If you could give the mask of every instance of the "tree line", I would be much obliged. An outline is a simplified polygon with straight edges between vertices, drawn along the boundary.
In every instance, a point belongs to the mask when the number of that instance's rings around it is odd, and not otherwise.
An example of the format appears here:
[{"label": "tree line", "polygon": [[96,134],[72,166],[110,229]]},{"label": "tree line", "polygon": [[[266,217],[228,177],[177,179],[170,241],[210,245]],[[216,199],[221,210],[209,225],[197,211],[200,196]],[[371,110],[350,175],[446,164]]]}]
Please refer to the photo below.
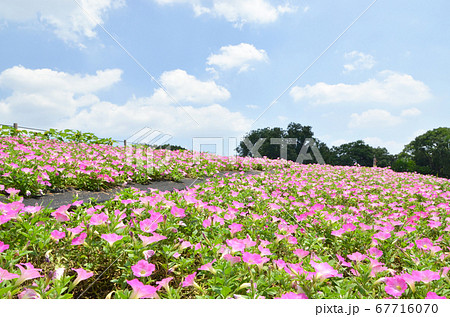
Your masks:
[{"label": "tree line", "polygon": [[[284,129],[278,127],[253,130],[246,134],[236,150],[240,156],[252,156],[259,155],[274,159],[282,157],[292,161],[299,161],[299,153],[304,152],[305,141],[309,143],[309,147],[315,146],[318,150],[325,163],[331,165],[350,166],[354,165],[367,166],[389,167],[395,171],[402,172],[416,172],[424,174],[429,174],[441,177],[450,178],[450,128],[442,127],[431,130],[417,137],[412,141],[398,154],[391,154],[385,147],[373,147],[360,140],[336,146],[330,147],[315,137],[311,127],[292,122]],[[316,163],[320,161],[313,155],[309,155],[310,160],[303,160],[302,163]],[[287,142],[269,142],[274,139],[291,139]],[[280,154],[284,151],[286,157]],[[312,145],[310,140],[314,141]]]}]

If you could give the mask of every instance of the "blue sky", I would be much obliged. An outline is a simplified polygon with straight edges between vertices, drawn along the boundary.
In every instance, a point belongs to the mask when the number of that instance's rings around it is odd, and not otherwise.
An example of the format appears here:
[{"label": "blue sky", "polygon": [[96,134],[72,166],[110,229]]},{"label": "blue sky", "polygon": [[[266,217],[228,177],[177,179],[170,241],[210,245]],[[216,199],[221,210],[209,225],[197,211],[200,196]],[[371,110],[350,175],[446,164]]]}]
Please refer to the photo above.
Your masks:
[{"label": "blue sky", "polygon": [[[449,125],[450,81],[450,23],[446,14],[450,8],[448,1],[364,0],[321,1],[283,0],[29,0],[0,1],[0,123],[17,122],[21,125],[39,128],[75,129],[124,140],[145,126],[172,135],[171,143],[192,148],[192,138],[223,137],[225,146],[230,138],[242,138],[249,130],[266,127],[286,127],[290,121],[312,126],[316,137],[331,146],[361,139],[374,146],[384,146],[394,155],[417,136],[431,129]],[[293,82],[368,7],[366,12],[287,90]]]}]

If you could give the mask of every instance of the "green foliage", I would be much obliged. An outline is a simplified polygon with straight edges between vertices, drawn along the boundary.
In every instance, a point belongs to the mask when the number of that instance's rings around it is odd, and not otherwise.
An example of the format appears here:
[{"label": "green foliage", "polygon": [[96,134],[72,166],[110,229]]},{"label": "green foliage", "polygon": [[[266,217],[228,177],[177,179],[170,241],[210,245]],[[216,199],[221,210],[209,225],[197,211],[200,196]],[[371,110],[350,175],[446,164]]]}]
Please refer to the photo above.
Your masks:
[{"label": "green foliage", "polygon": [[362,140],[359,140],[354,142],[343,144],[337,147],[332,147],[331,152],[332,157],[331,161],[331,165],[350,166],[357,164],[368,167],[373,166],[373,160],[375,156],[377,161],[377,166],[382,167],[386,167],[390,166],[394,158],[388,151],[386,148],[381,148],[379,147],[375,148],[368,145]]}]

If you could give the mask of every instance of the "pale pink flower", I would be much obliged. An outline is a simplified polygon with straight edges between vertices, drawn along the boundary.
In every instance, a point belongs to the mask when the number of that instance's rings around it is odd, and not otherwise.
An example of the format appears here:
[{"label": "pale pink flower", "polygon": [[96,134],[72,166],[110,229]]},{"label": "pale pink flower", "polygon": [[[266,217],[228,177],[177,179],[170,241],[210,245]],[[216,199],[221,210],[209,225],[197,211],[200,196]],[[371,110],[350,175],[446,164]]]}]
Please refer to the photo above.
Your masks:
[{"label": "pale pink flower", "polygon": [[316,272],[315,277],[320,280],[323,280],[332,277],[342,277],[342,274],[339,274],[337,270],[336,270],[326,262],[318,263],[317,263],[312,260],[310,262],[311,266],[315,269]]},{"label": "pale pink flower", "polygon": [[206,218],[202,223],[202,224],[204,228],[209,228],[207,227],[211,226],[211,224],[212,222],[210,217]]},{"label": "pale pink flower", "polygon": [[156,295],[157,289],[154,287],[150,285],[145,285],[137,279],[132,279],[134,280],[127,280],[127,283],[131,286],[133,290],[130,299],[151,298],[152,298]]},{"label": "pale pink flower", "polygon": [[297,238],[293,236],[288,236],[287,239],[288,243],[289,243],[294,245],[298,243]]},{"label": "pale pink flower", "polygon": [[391,237],[391,233],[389,232],[385,232],[381,231],[383,232],[379,232],[373,235],[373,239],[374,239],[383,240],[381,241],[389,239]]},{"label": "pale pink flower", "polygon": [[217,273],[215,269],[212,266],[212,264],[216,262],[216,259],[212,260],[214,261],[208,263],[201,266],[198,270],[209,271],[214,274],[216,274]]},{"label": "pale pink flower", "polygon": [[226,260],[232,264],[232,265],[241,261],[241,258],[238,256],[233,256],[230,254],[226,254],[222,257]]},{"label": "pale pink flower", "polygon": [[72,240],[71,245],[80,245],[84,243],[87,236],[87,233],[83,232],[80,235]]},{"label": "pale pink flower", "polygon": [[185,277],[184,281],[182,283],[182,287],[184,287],[193,286],[194,284],[194,280],[197,273],[196,272],[194,273],[189,275]]},{"label": "pale pink flower", "polygon": [[176,217],[181,218],[182,218],[186,217],[185,213],[185,209],[176,207],[177,206],[173,206],[171,209],[171,214]]},{"label": "pale pink flower", "polygon": [[375,247],[372,247],[367,250],[369,255],[374,257],[377,258],[381,257],[383,254],[383,252]]},{"label": "pale pink flower", "polygon": [[131,266],[132,271],[135,276],[138,277],[146,277],[151,275],[155,269],[155,265],[151,263],[149,263],[145,260],[139,260],[136,265]]},{"label": "pale pink flower", "polygon": [[243,255],[242,259],[245,263],[258,265],[260,267],[269,260],[267,257],[261,257],[261,255],[257,254],[253,254],[248,252],[244,252]]},{"label": "pale pink flower", "polygon": [[155,253],[155,251],[151,250],[145,250],[147,251],[143,251],[143,253],[145,260],[147,260],[152,257]]},{"label": "pale pink flower", "polygon": [[439,273],[430,270],[427,270],[423,271],[412,271],[412,275],[415,280],[417,281],[421,281],[427,284],[434,280],[438,280],[441,278]]},{"label": "pale pink flower", "polygon": [[166,278],[160,281],[157,281],[156,284],[160,286],[158,287],[163,287],[168,293],[169,291],[169,285],[170,281],[174,278],[173,277],[170,277]]},{"label": "pale pink flower", "polygon": [[140,228],[143,231],[147,233],[150,233],[155,231],[158,227],[158,223],[157,223],[153,220],[146,218],[148,219],[143,220],[139,222]]},{"label": "pale pink flower", "polygon": [[284,260],[282,259],[277,259],[279,260],[274,260],[273,262],[277,267],[280,270],[284,269],[286,266],[286,264]]},{"label": "pale pink flower", "polygon": [[425,298],[426,299],[448,299],[444,296],[440,296],[435,293],[430,291],[431,292],[428,292]]},{"label": "pale pink flower", "polygon": [[99,214],[95,214],[91,217],[90,221],[90,225],[101,225],[107,222],[108,220],[108,216],[103,212]]},{"label": "pale pink flower", "polygon": [[[18,266],[21,272],[20,276],[16,282],[16,285],[19,285],[25,281],[28,280],[40,277],[42,277],[39,272],[43,270],[39,269],[36,269],[31,263],[22,263],[20,264],[16,264],[17,268]],[[23,264],[25,267],[21,266]]]},{"label": "pale pink flower", "polygon": [[1,268],[0,269],[0,283],[4,281],[9,280],[16,278],[20,277],[19,276],[18,274],[10,273],[8,271]]},{"label": "pale pink flower", "polygon": [[243,231],[242,230],[243,225],[241,224],[233,223],[227,227],[230,229],[230,233],[232,236],[237,232]]},{"label": "pale pink flower", "polygon": [[113,233],[109,234],[102,234],[101,237],[102,239],[106,240],[109,244],[111,246],[117,241],[123,239],[123,236],[115,234],[116,233]]},{"label": "pale pink flower", "polygon": [[407,285],[403,278],[399,276],[393,276],[395,277],[390,277],[386,278],[386,284],[385,289],[386,293],[395,297],[400,297],[407,288]]},{"label": "pale pink flower", "polygon": [[308,299],[308,298],[305,293],[296,294],[298,293],[289,292],[284,294],[280,297],[276,297],[275,299]]},{"label": "pale pink flower", "polygon": [[360,262],[367,258],[367,256],[360,253],[360,252],[356,252],[354,253],[346,256],[350,259],[350,260],[358,262]]},{"label": "pale pink flower", "polygon": [[93,276],[93,272],[89,272],[83,269],[84,268],[74,269],[72,268],[73,271],[77,272],[77,278],[74,280],[73,285],[74,286],[75,286],[80,283],[80,282],[89,278]]},{"label": "pale pink flower", "polygon": [[65,234],[67,233],[56,230],[53,230],[51,233],[51,238],[57,241],[65,237],[67,235]]},{"label": "pale pink flower", "polygon": [[428,238],[422,238],[424,239],[419,239],[415,241],[416,244],[419,249],[426,250],[424,251],[430,250],[431,247],[433,247],[433,245],[432,241]]},{"label": "pale pink flower", "polygon": [[265,248],[261,245],[260,246],[259,244],[258,249],[260,252],[262,256],[267,255],[272,255],[271,251],[269,250],[271,249]]},{"label": "pale pink flower", "polygon": [[237,252],[244,252],[245,247],[245,243],[242,241],[238,239],[234,238],[235,239],[230,239],[226,240],[227,245],[232,248],[232,253]]},{"label": "pale pink flower", "polygon": [[298,259],[301,259],[307,256],[311,252],[307,251],[306,251],[302,249],[297,249],[292,252],[300,258]]},{"label": "pale pink flower", "polygon": [[18,294],[18,299],[41,299],[41,297],[34,289],[26,288],[22,292]]},{"label": "pale pink flower", "polygon": [[142,240],[143,244],[144,247],[149,244],[166,239],[168,238],[160,234],[155,233],[150,237],[145,236],[141,235],[138,235],[141,240]]},{"label": "pale pink flower", "polygon": [[5,242],[0,241],[0,253],[1,253],[6,250],[9,249],[9,245],[5,244],[3,243]]}]

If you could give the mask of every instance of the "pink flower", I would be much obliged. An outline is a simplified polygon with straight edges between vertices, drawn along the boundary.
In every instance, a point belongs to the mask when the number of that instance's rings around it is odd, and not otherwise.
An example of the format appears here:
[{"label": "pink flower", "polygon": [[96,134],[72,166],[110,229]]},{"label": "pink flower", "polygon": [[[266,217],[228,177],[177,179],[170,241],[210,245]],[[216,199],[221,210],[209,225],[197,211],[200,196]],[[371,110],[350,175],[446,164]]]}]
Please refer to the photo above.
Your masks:
[{"label": "pink flower", "polygon": [[345,258],[344,258],[338,254],[336,254],[336,258],[337,257],[339,261],[342,266],[351,267],[352,267],[351,263],[345,261]]},{"label": "pink flower", "polygon": [[286,266],[286,264],[284,260],[282,259],[278,259],[280,260],[274,260],[273,262],[277,267],[280,270],[284,269]]},{"label": "pink flower", "polygon": [[245,247],[245,243],[242,241],[238,239],[234,238],[235,239],[227,240],[226,241],[227,245],[232,248],[232,252],[244,252]]},{"label": "pink flower", "polygon": [[57,241],[65,237],[66,235],[66,233],[65,232],[61,232],[57,230],[55,230],[51,232],[51,238],[52,238]]},{"label": "pink flower", "polygon": [[108,216],[103,212],[99,214],[95,214],[91,217],[90,221],[90,225],[101,225],[105,223],[108,219]]},{"label": "pink flower", "polygon": [[132,279],[134,280],[127,280],[127,283],[131,286],[133,290],[130,299],[150,298],[154,297],[157,291],[158,290],[154,287],[149,285],[145,285],[137,279]]},{"label": "pink flower", "polygon": [[147,251],[143,251],[143,253],[145,260],[147,260],[155,254],[155,251],[151,250],[145,250]]},{"label": "pink flower", "polygon": [[[16,285],[19,285],[25,281],[28,280],[40,277],[42,277],[39,272],[43,270],[39,269],[36,269],[31,263],[21,263],[15,265],[20,268],[21,274],[17,281],[16,280]],[[21,265],[22,264],[26,266],[24,267]]]},{"label": "pink flower", "polygon": [[73,287],[75,286],[82,281],[87,279],[93,276],[93,272],[88,272],[82,268],[76,269],[74,269],[72,268],[73,271],[77,272],[77,277],[74,281],[73,283]]},{"label": "pink flower", "polygon": [[414,293],[415,291],[415,282],[418,281],[415,277],[408,273],[404,273],[400,275],[399,275],[409,286]]},{"label": "pink flower", "polygon": [[69,221],[70,219],[66,213],[66,211],[60,211],[56,210],[56,211],[51,213],[52,216],[55,217],[58,222],[62,222]]},{"label": "pink flower", "polygon": [[423,238],[425,239],[419,239],[415,241],[416,244],[419,249],[426,250],[424,251],[430,250],[431,247],[433,247],[433,245],[432,241],[428,238]]},{"label": "pink flower", "polygon": [[398,276],[393,276],[395,277],[390,277],[386,278],[386,284],[385,289],[386,293],[395,297],[400,297],[407,288],[407,285],[403,278],[402,278]]},{"label": "pink flower", "polygon": [[140,225],[141,230],[147,233],[150,233],[155,231],[158,227],[158,223],[157,223],[153,220],[149,219],[145,219],[145,220],[140,221],[139,225]]},{"label": "pink flower", "polygon": [[297,249],[292,252],[300,258],[298,259],[301,259],[307,256],[310,252],[308,251],[306,251],[302,249]]},{"label": "pink flower", "polygon": [[110,234],[102,234],[101,237],[102,238],[108,242],[111,247],[115,242],[120,240],[123,239],[123,236],[115,234],[116,233],[112,233]]},{"label": "pink flower", "polygon": [[18,274],[10,273],[8,271],[1,268],[0,269],[0,283],[4,281],[9,280],[16,278],[20,277],[19,276]]},{"label": "pink flower", "polygon": [[233,237],[234,233],[242,231],[242,226],[243,226],[242,224],[233,223],[227,227],[230,229],[230,232]]},{"label": "pink flower", "polygon": [[277,299],[308,299],[308,297],[303,293],[299,294],[291,292],[283,294],[281,297],[274,298]]},{"label": "pink flower", "polygon": [[151,275],[155,269],[155,265],[144,260],[140,260],[136,265],[131,266],[133,273],[136,277],[146,277]]},{"label": "pink flower", "polygon": [[238,256],[233,256],[230,254],[226,254],[222,257],[226,260],[229,261],[232,265],[241,261],[241,258]]},{"label": "pink flower", "polygon": [[360,252],[356,252],[354,253],[346,256],[351,260],[354,261],[359,262],[363,261],[363,260],[368,257],[367,256],[362,254]]},{"label": "pink flower", "polygon": [[269,250],[271,249],[265,248],[261,245],[259,245],[258,248],[259,252],[260,250],[261,255],[272,255],[271,251]]},{"label": "pink flower", "polygon": [[9,245],[5,244],[3,243],[5,242],[0,241],[0,253],[1,253],[6,250],[9,249]]},{"label": "pink flower", "polygon": [[171,214],[176,217],[182,218],[186,217],[185,213],[185,209],[176,207],[177,206],[173,206],[171,209]]},{"label": "pink flower", "polygon": [[412,271],[412,275],[415,280],[416,278],[416,281],[421,281],[427,284],[434,280],[438,280],[441,278],[440,277],[439,273],[431,271],[432,270],[426,270],[424,271]]},{"label": "pink flower", "polygon": [[83,244],[87,236],[88,235],[84,232],[83,231],[80,235],[72,240],[71,245],[79,245]]},{"label": "pink flower", "polygon": [[204,228],[206,228],[210,226],[211,226],[211,219],[209,216],[208,218],[204,220],[202,224]]},{"label": "pink flower", "polygon": [[42,297],[34,290],[29,288],[25,288],[22,292],[18,294],[18,298],[21,299],[39,299]]},{"label": "pink flower", "polygon": [[337,270],[330,266],[327,262],[317,263],[312,260],[310,262],[311,266],[315,269],[316,272],[315,277],[320,280],[323,280],[332,277],[342,277],[342,274],[339,274]]},{"label": "pink flower", "polygon": [[245,263],[258,265],[260,267],[269,260],[267,257],[261,257],[261,255],[257,254],[253,254],[248,252],[244,252],[243,255],[242,259]]},{"label": "pink flower", "polygon": [[216,274],[216,270],[212,267],[212,264],[216,262],[216,259],[213,260],[213,261],[201,266],[198,270],[210,271],[211,273]]},{"label": "pink flower", "polygon": [[287,239],[288,243],[289,243],[294,245],[298,243],[297,238],[293,236],[288,236]]},{"label": "pink flower", "polygon": [[385,232],[381,231],[383,232],[379,232],[373,235],[373,239],[374,239],[383,240],[381,241],[389,239],[391,237],[391,233],[389,232]]},{"label": "pink flower", "polygon": [[448,299],[444,296],[439,296],[434,292],[430,292],[432,291],[428,292],[425,299]]},{"label": "pink flower", "polygon": [[168,293],[169,289],[169,285],[170,281],[174,278],[173,277],[170,277],[166,278],[160,281],[157,281],[156,284],[160,286],[158,287],[163,287]]},{"label": "pink flower", "polygon": [[162,240],[167,239],[165,236],[154,233],[151,237],[149,237],[142,235],[138,235],[143,242],[143,245],[144,247],[149,244]]},{"label": "pink flower", "polygon": [[193,286],[194,284],[194,280],[197,273],[196,272],[194,273],[189,275],[185,277],[184,281],[182,283],[182,287],[184,287]]},{"label": "pink flower", "polygon": [[383,252],[375,247],[372,247],[367,250],[369,255],[374,257],[377,258],[381,257],[383,254]]}]

